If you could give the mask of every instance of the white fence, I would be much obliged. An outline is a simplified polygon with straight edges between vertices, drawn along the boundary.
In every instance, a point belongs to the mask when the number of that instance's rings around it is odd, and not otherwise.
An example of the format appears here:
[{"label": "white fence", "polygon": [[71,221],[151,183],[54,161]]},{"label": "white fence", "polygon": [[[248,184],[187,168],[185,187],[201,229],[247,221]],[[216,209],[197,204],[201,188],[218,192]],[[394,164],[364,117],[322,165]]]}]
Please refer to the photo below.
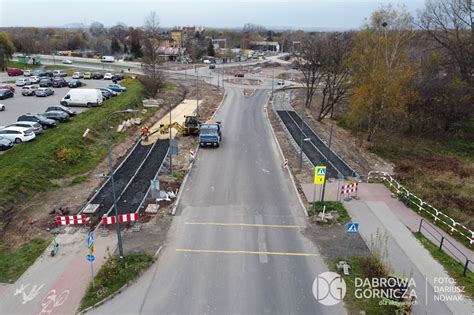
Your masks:
[{"label": "white fence", "polygon": [[474,243],[474,232],[447,215],[422,200],[399,183],[389,174],[385,172],[371,171],[368,175],[368,180],[375,179],[383,180],[390,185],[390,188],[393,188],[398,196],[405,197],[407,201],[417,208],[419,213],[424,212],[434,219],[434,224],[440,222],[448,227],[451,233],[457,233],[461,236],[469,241],[471,245]]}]

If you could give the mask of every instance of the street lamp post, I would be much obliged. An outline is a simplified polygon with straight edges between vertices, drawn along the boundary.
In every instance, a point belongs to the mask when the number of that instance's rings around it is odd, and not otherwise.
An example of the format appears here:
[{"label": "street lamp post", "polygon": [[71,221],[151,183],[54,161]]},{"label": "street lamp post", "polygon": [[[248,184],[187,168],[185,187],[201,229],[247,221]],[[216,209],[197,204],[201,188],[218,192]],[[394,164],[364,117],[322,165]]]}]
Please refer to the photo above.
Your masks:
[{"label": "street lamp post", "polygon": [[115,216],[115,225],[119,250],[120,260],[123,264],[124,257],[120,227],[118,215],[117,199],[114,178],[114,174],[112,160],[112,153],[110,141],[110,137],[109,124],[110,118],[114,115],[124,113],[131,113],[136,112],[139,110],[127,109],[126,110],[111,112],[106,118],[106,141],[108,150],[108,154],[110,178],[111,183],[112,187],[113,203]]},{"label": "street lamp post", "polygon": [[196,116],[199,117],[199,86],[198,82],[199,74],[200,73],[196,72]]},{"label": "street lamp post", "polygon": [[[331,124],[328,147],[326,158],[326,164],[329,168],[329,164],[328,157],[331,151],[331,144],[332,140],[333,128],[334,124]],[[326,180],[324,180],[321,197],[321,209],[323,209],[324,205],[324,201],[326,184]]]}]

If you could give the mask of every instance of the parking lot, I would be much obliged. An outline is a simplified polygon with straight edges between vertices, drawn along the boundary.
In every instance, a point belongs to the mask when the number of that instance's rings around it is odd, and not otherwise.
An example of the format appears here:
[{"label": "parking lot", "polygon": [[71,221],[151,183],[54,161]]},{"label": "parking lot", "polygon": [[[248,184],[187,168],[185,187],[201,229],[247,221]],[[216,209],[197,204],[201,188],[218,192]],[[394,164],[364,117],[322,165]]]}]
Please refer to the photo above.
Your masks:
[{"label": "parking lot", "polygon": [[[44,113],[48,106],[56,105],[60,104],[60,101],[70,89],[69,87],[56,88],[52,88],[54,91],[54,95],[45,97],[27,96],[23,96],[21,93],[21,87],[15,86],[15,83],[7,83],[5,82],[15,81],[24,76],[14,76],[10,77],[4,72],[0,72],[0,82],[5,83],[15,88],[15,96],[4,100],[0,100],[0,104],[4,104],[6,108],[5,111],[0,111],[0,126],[2,126],[15,122],[20,115],[28,113]],[[86,85],[79,88],[97,88],[104,87],[112,83],[110,80],[85,80],[81,79],[81,82]],[[74,110],[79,113],[88,109],[84,107],[73,107]],[[64,78],[68,81],[72,79],[70,76]]]}]

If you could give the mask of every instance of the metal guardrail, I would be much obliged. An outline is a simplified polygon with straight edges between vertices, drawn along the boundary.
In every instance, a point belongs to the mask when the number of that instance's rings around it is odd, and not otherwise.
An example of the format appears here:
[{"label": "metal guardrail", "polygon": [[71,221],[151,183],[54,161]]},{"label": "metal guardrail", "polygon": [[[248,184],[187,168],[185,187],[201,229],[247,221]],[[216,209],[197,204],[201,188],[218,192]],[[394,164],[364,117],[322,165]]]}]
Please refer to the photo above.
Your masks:
[{"label": "metal guardrail", "polygon": [[469,241],[470,245],[474,244],[474,232],[468,228],[424,201],[399,183],[389,174],[385,172],[373,171],[368,173],[367,180],[374,179],[384,180],[389,185],[391,189],[394,189],[398,197],[409,206],[412,205],[416,208],[419,213],[424,212],[433,218],[435,224],[440,222],[449,228],[450,233],[456,233]]},{"label": "metal guardrail", "polygon": [[[436,229],[437,228],[425,220],[421,218],[420,222],[418,232],[423,234],[422,230],[426,231],[438,244],[437,244],[439,251],[443,250],[449,252],[449,256],[453,257],[455,259],[464,266],[463,275],[466,276],[466,273],[469,271],[473,272],[472,268],[474,267],[474,262],[469,259],[456,245],[447,238],[443,236],[443,234]],[[470,269],[469,265],[473,266]]]}]

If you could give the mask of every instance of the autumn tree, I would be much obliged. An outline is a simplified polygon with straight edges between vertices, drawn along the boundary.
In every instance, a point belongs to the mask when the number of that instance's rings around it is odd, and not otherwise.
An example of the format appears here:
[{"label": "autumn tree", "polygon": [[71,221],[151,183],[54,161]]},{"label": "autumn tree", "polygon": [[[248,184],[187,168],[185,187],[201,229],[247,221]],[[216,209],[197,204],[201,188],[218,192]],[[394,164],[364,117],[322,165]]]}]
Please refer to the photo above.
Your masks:
[{"label": "autumn tree", "polygon": [[322,78],[322,74],[320,70],[321,66],[322,53],[323,51],[319,41],[314,35],[307,35],[302,42],[301,48],[299,52],[299,58],[295,61],[295,65],[301,72],[303,76],[303,82],[305,86],[305,107],[310,107],[314,96]]},{"label": "autumn tree", "polygon": [[321,102],[318,117],[319,122],[329,114],[333,117],[334,108],[346,99],[348,94],[350,78],[350,70],[347,59],[350,51],[351,38],[351,34],[347,33],[331,33],[322,35],[319,41],[322,50],[320,71],[322,76],[321,83]]},{"label": "autumn tree", "polygon": [[15,48],[8,34],[4,32],[0,32],[0,67],[1,71],[5,71],[6,65],[8,61],[12,58],[14,51],[15,53]]},{"label": "autumn tree", "polygon": [[353,93],[350,98],[350,109],[348,115],[349,121],[357,130],[367,130],[367,140],[372,141],[381,127],[392,128],[398,127],[401,120],[406,119],[406,106],[410,95],[408,86],[414,75],[413,69],[407,55],[407,48],[413,35],[413,17],[403,8],[398,10],[391,6],[383,6],[373,13],[369,23],[356,35],[350,58],[350,64],[352,75]]},{"label": "autumn tree", "polygon": [[437,49],[446,52],[449,57],[449,61],[456,67],[462,80],[474,87],[474,2],[471,0],[427,0],[424,10],[420,12],[418,24],[429,36],[436,44]]},{"label": "autumn tree", "polygon": [[141,65],[144,75],[140,79],[145,88],[151,96],[155,96],[164,81],[164,76],[159,66],[161,65],[162,61],[161,57],[158,52],[158,46],[160,35],[159,21],[156,12],[152,11],[146,18],[144,27],[143,52],[142,64]]}]

